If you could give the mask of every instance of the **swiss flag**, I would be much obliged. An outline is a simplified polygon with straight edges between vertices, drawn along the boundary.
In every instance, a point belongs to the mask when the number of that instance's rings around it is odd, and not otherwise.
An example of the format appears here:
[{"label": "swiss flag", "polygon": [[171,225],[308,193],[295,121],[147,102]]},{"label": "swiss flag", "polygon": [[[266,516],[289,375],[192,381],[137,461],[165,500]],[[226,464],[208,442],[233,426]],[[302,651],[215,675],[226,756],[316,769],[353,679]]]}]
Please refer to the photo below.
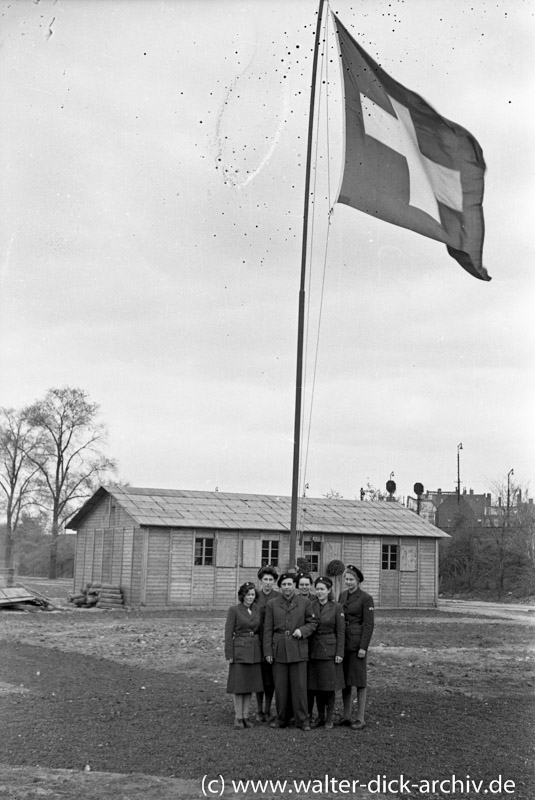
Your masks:
[{"label": "swiss flag", "polygon": [[333,15],[338,35],[345,94],[345,161],[341,187],[337,201],[389,222],[412,230],[446,244],[449,254],[474,277],[487,281],[491,279],[482,263],[484,224],[482,207],[485,165],[482,150],[476,139],[465,128],[442,117],[420,96],[402,86],[381,69],[350,35],[337,17]]}]

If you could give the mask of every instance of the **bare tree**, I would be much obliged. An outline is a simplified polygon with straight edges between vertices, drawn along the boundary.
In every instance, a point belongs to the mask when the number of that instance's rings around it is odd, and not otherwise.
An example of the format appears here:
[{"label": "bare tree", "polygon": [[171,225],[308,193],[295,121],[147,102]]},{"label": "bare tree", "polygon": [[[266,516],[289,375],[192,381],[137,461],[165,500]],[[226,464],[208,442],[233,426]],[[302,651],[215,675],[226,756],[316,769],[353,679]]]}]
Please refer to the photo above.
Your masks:
[{"label": "bare tree", "polygon": [[326,492],[322,496],[327,499],[343,499],[343,496],[339,491],[331,489]]},{"label": "bare tree", "polygon": [[27,456],[37,468],[40,482],[40,502],[51,514],[51,538],[49,577],[56,578],[58,537],[61,528],[73,511],[74,504],[89,497],[100,482],[108,478],[115,469],[115,462],[103,453],[102,448],[106,444],[107,434],[105,427],[99,418],[100,406],[91,401],[87,393],[80,388],[65,387],[50,389],[44,398],[25,409],[24,417],[38,433],[38,445],[36,450]]},{"label": "bare tree", "polygon": [[34,430],[20,411],[10,408],[0,408],[0,485],[3,495],[2,499],[5,506],[6,530],[4,561],[6,569],[13,569],[13,550],[14,538],[23,513],[33,502],[32,493],[36,485],[37,467],[30,457],[35,454],[37,443]]},{"label": "bare tree", "polygon": [[516,582],[522,582],[521,575],[523,566],[528,566],[531,573],[533,569],[534,535],[534,515],[533,506],[523,501],[528,495],[529,487],[511,480],[512,469],[503,483],[495,481],[491,486],[496,501],[492,508],[492,525],[491,530],[495,551],[495,558],[492,567],[495,574],[499,596],[501,597],[505,590],[506,579],[514,576]]},{"label": "bare tree", "polygon": [[[367,479],[366,488],[360,488],[360,500],[379,501],[386,501],[389,497],[389,493],[378,488],[372,485],[368,477]],[[400,495],[393,495],[394,499],[399,502],[400,500]]]},{"label": "bare tree", "polygon": [[527,501],[528,488],[513,484],[509,475],[506,484],[496,482],[492,485],[495,501],[492,506],[486,506],[482,518],[478,521],[461,511],[454,517],[450,531],[453,535],[452,539],[441,544],[440,573],[444,591],[476,591],[500,597],[507,593],[520,597],[531,595],[535,590],[535,509],[531,501]]}]

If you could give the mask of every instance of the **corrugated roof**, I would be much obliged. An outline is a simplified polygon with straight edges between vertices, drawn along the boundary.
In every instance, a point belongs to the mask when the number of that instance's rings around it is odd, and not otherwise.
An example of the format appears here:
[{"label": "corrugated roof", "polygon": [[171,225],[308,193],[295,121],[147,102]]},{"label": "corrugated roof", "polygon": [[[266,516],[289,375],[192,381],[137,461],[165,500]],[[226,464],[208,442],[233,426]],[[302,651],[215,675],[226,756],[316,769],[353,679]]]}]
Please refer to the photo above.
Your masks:
[{"label": "corrugated roof", "polygon": [[[141,526],[161,526],[179,528],[290,531],[291,497],[268,495],[108,486],[100,488],[69,521],[68,527],[75,530],[84,518],[107,493],[111,494],[128,514]],[[298,530],[310,533],[340,533],[435,538],[449,538],[446,534],[413,512],[395,502],[334,499],[306,497],[299,502]]]}]

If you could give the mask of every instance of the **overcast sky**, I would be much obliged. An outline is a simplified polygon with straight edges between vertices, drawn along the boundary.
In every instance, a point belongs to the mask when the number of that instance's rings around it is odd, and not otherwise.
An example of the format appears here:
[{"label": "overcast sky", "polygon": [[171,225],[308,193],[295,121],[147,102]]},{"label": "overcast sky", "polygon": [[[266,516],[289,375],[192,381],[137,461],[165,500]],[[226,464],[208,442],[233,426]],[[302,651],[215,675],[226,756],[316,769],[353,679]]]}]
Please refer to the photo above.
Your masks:
[{"label": "overcast sky", "polygon": [[[100,406],[109,431],[109,453],[118,459],[120,478],[136,486],[282,494],[291,493],[296,334],[309,95],[317,0],[12,0],[0,3],[1,281],[1,405],[18,407],[36,400],[52,386],[81,386]],[[484,284],[462,270],[442,244],[336,204],[332,215],[322,300],[320,292],[326,239],[325,213],[318,219],[311,273],[306,408],[315,389],[310,427],[305,413],[306,480],[312,497],[334,490],[351,499],[368,480],[382,489],[393,471],[400,495],[410,494],[415,480],[429,489],[456,489],[458,445],[461,441],[461,486],[485,493],[513,467],[515,480],[525,485],[534,475],[534,235],[534,3],[505,0],[339,0],[331,6],[354,37],[397,80],[426,98],[440,113],[466,127],[480,141],[486,161],[484,264],[494,280]],[[340,105],[336,95],[337,60],[329,72],[331,134],[319,153],[318,212],[327,211],[338,186]]]}]

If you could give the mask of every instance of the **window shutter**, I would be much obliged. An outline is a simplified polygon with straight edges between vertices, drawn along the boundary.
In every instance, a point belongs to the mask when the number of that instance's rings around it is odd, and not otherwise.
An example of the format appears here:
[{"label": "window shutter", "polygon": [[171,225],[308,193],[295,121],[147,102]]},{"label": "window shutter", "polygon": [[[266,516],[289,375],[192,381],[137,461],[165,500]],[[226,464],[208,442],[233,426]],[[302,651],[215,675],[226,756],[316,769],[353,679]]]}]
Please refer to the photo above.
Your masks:
[{"label": "window shutter", "polygon": [[218,532],[217,535],[217,539],[215,564],[219,567],[237,567],[237,535],[233,532],[226,533]]},{"label": "window shutter", "polygon": [[417,549],[416,545],[412,545],[402,544],[400,550],[400,571],[417,571]]},{"label": "window shutter", "polygon": [[261,560],[261,539],[244,539],[242,543],[242,567],[254,567],[259,568]]}]

